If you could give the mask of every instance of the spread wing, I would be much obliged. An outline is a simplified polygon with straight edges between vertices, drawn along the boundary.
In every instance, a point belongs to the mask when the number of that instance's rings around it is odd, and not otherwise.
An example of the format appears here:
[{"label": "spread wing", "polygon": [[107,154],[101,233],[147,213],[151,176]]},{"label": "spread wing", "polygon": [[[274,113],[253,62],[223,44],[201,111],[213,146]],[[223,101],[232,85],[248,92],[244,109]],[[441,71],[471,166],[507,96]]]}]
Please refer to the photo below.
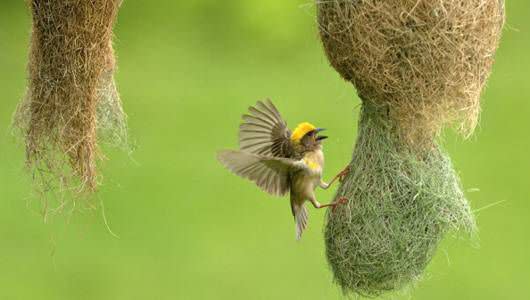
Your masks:
[{"label": "spread wing", "polygon": [[260,155],[289,158],[293,156],[293,151],[290,139],[291,133],[281,115],[271,101],[267,99],[266,101],[258,101],[254,107],[249,107],[249,113],[242,116],[244,122],[240,125],[239,136],[239,140],[240,150]]},{"label": "spread wing", "polygon": [[298,161],[286,158],[271,157],[240,151],[227,150],[219,152],[217,158],[226,168],[237,175],[255,182],[258,187],[272,195],[281,196],[287,193],[290,188],[290,180],[289,175],[291,171],[299,168],[303,168],[303,164]]}]

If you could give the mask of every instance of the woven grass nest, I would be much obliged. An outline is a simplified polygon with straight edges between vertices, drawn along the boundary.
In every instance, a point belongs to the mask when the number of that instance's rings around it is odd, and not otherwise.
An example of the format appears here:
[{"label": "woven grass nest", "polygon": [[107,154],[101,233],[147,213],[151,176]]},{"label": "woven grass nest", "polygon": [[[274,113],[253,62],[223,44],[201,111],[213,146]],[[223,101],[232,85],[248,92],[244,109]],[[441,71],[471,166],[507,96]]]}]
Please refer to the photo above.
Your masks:
[{"label": "woven grass nest", "polygon": [[475,222],[469,205],[464,196],[459,179],[446,153],[438,145],[420,154],[413,151],[400,141],[399,137],[386,115],[373,106],[364,104],[359,123],[359,134],[351,163],[351,172],[338,190],[337,197],[345,197],[350,200],[347,206],[338,208],[332,213],[328,214],[325,232],[326,254],[336,282],[340,285],[345,293],[352,292],[367,296],[376,296],[384,292],[402,288],[419,278],[435,253],[438,243],[449,230],[462,230],[471,235],[475,232]]},{"label": "woven grass nest", "polygon": [[18,107],[14,117],[14,126],[24,138],[26,151],[27,164],[32,173],[38,191],[45,195],[54,192],[79,195],[93,192],[98,184],[97,161],[103,157],[99,150],[98,142],[108,141],[112,144],[122,146],[127,143],[126,119],[114,81],[115,61],[112,43],[112,29],[122,0],[34,0],[29,2],[33,23],[28,68],[29,75],[27,92],[25,97]]},{"label": "woven grass nest", "polygon": [[454,123],[465,136],[471,134],[476,125],[480,109],[479,101],[481,92],[491,71],[495,51],[498,45],[504,20],[504,0],[395,0],[391,1],[373,0],[330,0],[318,2],[317,7],[320,35],[329,61],[342,77],[355,85],[361,98],[368,99],[378,105],[387,104],[392,108],[391,116],[402,128],[401,134],[413,144],[420,144],[427,141],[445,125]]},{"label": "woven grass nest", "polygon": [[317,13],[320,35],[328,60],[341,76],[355,86],[362,101],[359,134],[350,167],[350,173],[339,188],[336,197],[347,197],[350,202],[327,215],[325,232],[326,254],[335,280],[346,294],[377,296],[385,292],[400,289],[420,278],[434,254],[438,244],[447,232],[460,229],[472,234],[476,228],[474,218],[450,159],[438,143],[438,136],[444,127],[453,125],[466,137],[472,133],[477,123],[480,110],[480,95],[490,73],[504,22],[504,2],[500,0],[397,0],[393,1],[373,0],[331,0],[317,2]]}]

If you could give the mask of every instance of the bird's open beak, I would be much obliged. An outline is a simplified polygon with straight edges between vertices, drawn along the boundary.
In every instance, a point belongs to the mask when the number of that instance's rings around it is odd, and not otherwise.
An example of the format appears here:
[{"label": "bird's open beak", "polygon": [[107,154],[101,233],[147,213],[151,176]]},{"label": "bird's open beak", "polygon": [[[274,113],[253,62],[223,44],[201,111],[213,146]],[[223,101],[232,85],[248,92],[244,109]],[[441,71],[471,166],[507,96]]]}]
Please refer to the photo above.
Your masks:
[{"label": "bird's open beak", "polygon": [[[318,135],[316,138],[317,141],[323,140],[329,137],[325,136]],[[317,128],[316,131],[318,133],[325,130],[324,128]]]}]

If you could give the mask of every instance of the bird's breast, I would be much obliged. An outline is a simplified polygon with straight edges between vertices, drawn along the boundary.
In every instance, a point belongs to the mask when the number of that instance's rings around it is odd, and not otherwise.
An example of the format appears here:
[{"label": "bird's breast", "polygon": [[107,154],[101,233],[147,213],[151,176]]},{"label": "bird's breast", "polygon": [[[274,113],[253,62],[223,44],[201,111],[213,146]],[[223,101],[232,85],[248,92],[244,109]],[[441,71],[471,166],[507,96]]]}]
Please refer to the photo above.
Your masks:
[{"label": "bird's breast", "polygon": [[316,173],[322,173],[322,170],[324,166],[324,159],[323,154],[321,150],[319,150],[315,151],[309,152],[305,154],[302,160],[304,164],[308,167],[309,170]]},{"label": "bird's breast", "polygon": [[291,192],[298,196],[305,199],[311,195],[313,191],[319,184],[321,179],[324,160],[321,151],[313,151],[305,154],[301,161],[307,168],[296,172],[291,179]]}]

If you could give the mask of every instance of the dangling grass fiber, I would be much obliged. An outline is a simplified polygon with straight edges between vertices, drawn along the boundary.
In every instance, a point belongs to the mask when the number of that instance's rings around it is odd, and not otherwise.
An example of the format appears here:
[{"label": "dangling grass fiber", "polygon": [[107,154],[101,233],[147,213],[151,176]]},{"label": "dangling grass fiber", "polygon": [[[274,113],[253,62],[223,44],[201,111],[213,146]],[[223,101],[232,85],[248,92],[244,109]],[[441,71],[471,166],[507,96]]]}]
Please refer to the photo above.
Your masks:
[{"label": "dangling grass fiber", "polygon": [[33,23],[28,68],[29,76],[27,94],[17,109],[14,118],[14,126],[24,138],[25,142],[27,166],[31,170],[37,190],[44,197],[53,193],[63,199],[66,194],[76,197],[94,192],[99,182],[97,163],[104,156],[99,152],[98,139],[122,145],[127,144],[126,119],[114,81],[115,60],[112,45],[112,30],[121,0],[33,0],[29,2]]},{"label": "dangling grass fiber", "polygon": [[475,222],[471,211],[462,191],[458,176],[453,169],[450,159],[436,144],[420,153],[411,151],[399,138],[395,127],[389,120],[389,109],[376,107],[365,102],[359,123],[359,134],[351,165],[351,171],[339,189],[336,197],[347,197],[350,203],[327,213],[325,233],[326,255],[335,279],[345,294],[357,294],[365,296],[378,296],[384,292],[401,289],[418,279],[433,256],[440,241],[448,231],[461,229],[471,234],[475,231]]}]

